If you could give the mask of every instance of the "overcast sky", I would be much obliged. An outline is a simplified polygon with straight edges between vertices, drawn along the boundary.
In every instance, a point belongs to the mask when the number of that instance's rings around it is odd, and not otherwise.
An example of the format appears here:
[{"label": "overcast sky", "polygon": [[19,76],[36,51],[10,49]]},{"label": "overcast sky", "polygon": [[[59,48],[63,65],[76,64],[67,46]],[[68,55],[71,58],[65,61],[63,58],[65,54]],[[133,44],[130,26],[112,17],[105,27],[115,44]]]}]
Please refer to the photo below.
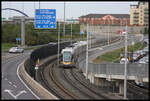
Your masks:
[{"label": "overcast sky", "polygon": [[[66,11],[65,9],[66,15],[66,19],[70,19],[72,17],[77,19],[79,17],[83,15],[86,15],[91,13],[98,14],[130,14],[130,5],[137,4],[139,3],[136,1],[128,2],[130,1],[122,2],[103,2],[85,2],[81,1],[83,2],[66,2]],[[14,8],[25,12],[28,16],[33,17],[34,17],[34,9],[38,9],[39,7],[39,2],[32,2],[34,1],[28,2],[21,2],[23,1],[17,2],[4,2],[3,0],[2,4],[1,2],[2,6],[1,8]],[[64,17],[64,2],[47,2],[41,1],[40,4],[40,8],[43,9],[56,9],[56,18],[59,19],[63,19]],[[2,13],[2,17],[6,17],[6,18],[14,16],[23,16],[19,13],[14,11],[3,10]],[[35,3],[35,7],[34,5]]]}]

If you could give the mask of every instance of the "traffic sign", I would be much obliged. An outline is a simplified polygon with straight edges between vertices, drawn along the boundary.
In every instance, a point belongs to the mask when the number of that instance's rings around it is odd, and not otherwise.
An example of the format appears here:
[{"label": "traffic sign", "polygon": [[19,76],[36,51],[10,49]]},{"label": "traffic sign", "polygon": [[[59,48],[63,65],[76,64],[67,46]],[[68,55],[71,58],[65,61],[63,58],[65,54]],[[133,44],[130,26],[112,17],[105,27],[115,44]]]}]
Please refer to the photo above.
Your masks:
[{"label": "traffic sign", "polygon": [[22,39],[18,37],[17,39],[16,37],[16,41],[20,41]]},{"label": "traffic sign", "polygon": [[80,31],[80,35],[84,34],[84,32],[82,31]]},{"label": "traffic sign", "polygon": [[88,35],[92,34],[90,33],[92,32],[88,32]]},{"label": "traffic sign", "polygon": [[56,9],[36,9],[35,14],[35,28],[38,29],[56,29]]}]

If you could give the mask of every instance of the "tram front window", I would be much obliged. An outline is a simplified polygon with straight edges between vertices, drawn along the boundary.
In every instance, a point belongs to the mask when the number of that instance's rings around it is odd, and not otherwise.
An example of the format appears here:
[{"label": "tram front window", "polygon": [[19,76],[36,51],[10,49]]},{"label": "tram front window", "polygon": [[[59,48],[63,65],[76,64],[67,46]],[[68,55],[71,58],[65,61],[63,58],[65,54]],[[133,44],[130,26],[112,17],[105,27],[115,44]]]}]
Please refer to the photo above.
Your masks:
[{"label": "tram front window", "polygon": [[64,52],[63,57],[63,61],[66,62],[71,62],[71,52]]}]

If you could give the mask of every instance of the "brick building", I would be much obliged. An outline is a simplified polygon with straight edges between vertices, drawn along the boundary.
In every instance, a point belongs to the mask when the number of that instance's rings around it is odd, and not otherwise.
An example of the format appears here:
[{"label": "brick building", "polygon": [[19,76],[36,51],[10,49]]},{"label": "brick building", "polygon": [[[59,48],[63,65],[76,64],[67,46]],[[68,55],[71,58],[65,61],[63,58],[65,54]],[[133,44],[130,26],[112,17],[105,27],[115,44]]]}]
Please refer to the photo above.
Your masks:
[{"label": "brick building", "polygon": [[79,24],[85,24],[89,23],[87,24],[102,25],[109,25],[107,24],[114,25],[120,25],[125,26],[126,25],[126,21],[129,26],[130,24],[130,15],[128,14],[87,14],[89,15],[81,16],[79,18]]}]

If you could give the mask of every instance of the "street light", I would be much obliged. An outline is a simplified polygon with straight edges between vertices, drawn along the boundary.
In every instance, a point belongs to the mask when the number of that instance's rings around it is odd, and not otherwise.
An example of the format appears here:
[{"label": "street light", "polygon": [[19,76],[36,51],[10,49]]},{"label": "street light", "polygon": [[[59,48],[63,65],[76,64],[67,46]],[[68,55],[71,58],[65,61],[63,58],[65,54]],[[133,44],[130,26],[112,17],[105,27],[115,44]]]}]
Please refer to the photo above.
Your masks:
[{"label": "street light", "polygon": [[59,43],[60,39],[60,22],[58,20],[58,26],[59,24],[58,29],[58,54],[57,58],[58,58],[57,64],[59,67],[59,55],[60,45],[60,41]]},{"label": "street light", "polygon": [[127,19],[126,22],[126,26],[125,39],[125,66],[124,77],[125,75],[124,84],[124,99],[128,98],[127,97],[127,93],[126,95],[127,91],[127,33],[128,35],[127,26]]},{"label": "street light", "polygon": [[[109,24],[108,25],[108,46],[109,44]],[[108,18],[108,23],[109,23],[109,19]]]},{"label": "street light", "polygon": [[[72,44],[72,21],[71,23],[71,46]],[[71,17],[71,19],[72,19],[72,18]]]},{"label": "street light", "polygon": [[88,79],[88,23],[87,25],[87,43],[86,56],[86,79]]},{"label": "street light", "polygon": [[64,2],[64,37],[65,35],[65,0]]}]

